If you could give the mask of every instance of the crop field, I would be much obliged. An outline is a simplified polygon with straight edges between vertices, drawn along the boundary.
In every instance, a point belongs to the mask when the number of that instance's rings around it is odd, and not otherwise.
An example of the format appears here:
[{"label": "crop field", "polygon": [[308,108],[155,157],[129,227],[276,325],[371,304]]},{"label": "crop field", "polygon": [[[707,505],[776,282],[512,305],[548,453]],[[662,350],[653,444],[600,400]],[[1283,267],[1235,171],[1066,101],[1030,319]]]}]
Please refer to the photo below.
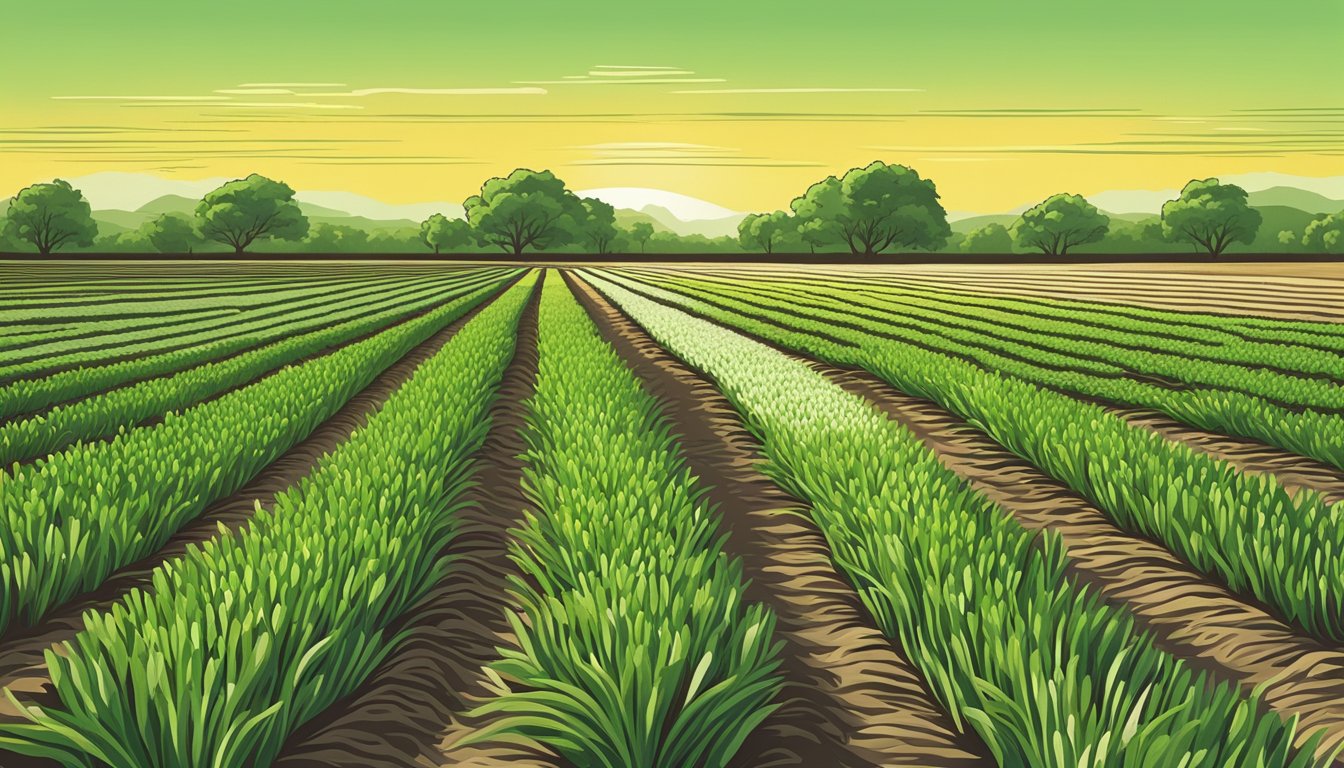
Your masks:
[{"label": "crop field", "polygon": [[539,768],[1010,766],[1016,768],[1300,768],[1344,765],[1344,274],[1336,265],[891,266],[698,264],[162,263],[58,262],[0,266],[0,767],[157,768],[533,766]]}]

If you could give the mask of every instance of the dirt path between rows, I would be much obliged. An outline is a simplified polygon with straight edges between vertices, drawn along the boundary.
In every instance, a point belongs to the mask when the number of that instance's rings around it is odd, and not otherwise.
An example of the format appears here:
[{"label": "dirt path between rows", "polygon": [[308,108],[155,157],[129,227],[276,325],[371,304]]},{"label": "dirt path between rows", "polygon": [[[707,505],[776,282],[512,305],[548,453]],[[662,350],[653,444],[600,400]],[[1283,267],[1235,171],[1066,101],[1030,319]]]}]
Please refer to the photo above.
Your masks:
[{"label": "dirt path between rows", "polygon": [[994,764],[977,736],[958,734],[921,682],[917,672],[873,624],[851,586],[834,570],[824,537],[807,515],[806,504],[790,496],[760,472],[760,447],[718,389],[680,363],[589,286],[572,278],[570,284],[602,334],[663,404],[691,469],[709,489],[728,536],[724,551],[742,560],[748,580],[747,600],[767,604],[778,617],[777,635],[784,643],[782,672],[786,679],[782,705],[748,738],[733,760],[732,766],[758,768],[778,766],[977,766]]},{"label": "dirt path between rows", "polygon": [[1273,475],[1292,493],[1307,489],[1317,491],[1331,504],[1344,501],[1344,472],[1321,462],[1246,438],[1240,438],[1202,430],[1174,420],[1162,413],[1144,408],[1102,405],[1106,410],[1133,425],[1148,429],[1171,441],[1181,443],[1199,452],[1227,461],[1240,470]]},{"label": "dirt path between rows", "polygon": [[1159,545],[1118,529],[1095,507],[962,420],[933,403],[905,395],[869,373],[835,368],[807,361],[845,389],[866,398],[888,416],[905,425],[939,456],[940,460],[1029,529],[1056,531],[1067,547],[1072,575],[1099,592],[1108,602],[1134,615],[1140,627],[1152,632],[1156,645],[1222,680],[1235,682],[1248,691],[1263,684],[1266,705],[1284,715],[1300,714],[1303,736],[1319,728],[1326,729],[1325,748],[1344,742],[1344,652],[1300,633],[1254,602],[1210,581]]},{"label": "dirt path between rows", "polygon": [[561,763],[540,747],[503,741],[466,746],[457,743],[482,725],[466,718],[464,714],[490,696],[483,668],[498,658],[497,647],[513,644],[504,606],[511,604],[508,579],[518,571],[508,554],[512,528],[521,525],[526,502],[521,489],[523,441],[521,430],[536,374],[537,308],[540,282],[520,321],[515,355],[505,372],[490,414],[490,429],[479,453],[468,505],[458,513],[462,525],[445,554],[451,561],[449,573],[389,634],[408,633],[389,657],[357,691],[291,736],[273,768],[401,768],[405,766],[493,768],[499,766],[550,768]]},{"label": "dirt path between rows", "polygon": [[[151,575],[157,567],[184,554],[191,547],[220,536],[220,526],[237,533],[251,520],[257,504],[268,507],[276,495],[306,477],[315,469],[319,460],[346,440],[353,431],[364,424],[421,364],[434,355],[472,318],[491,302],[489,298],[393,363],[304,439],[271,463],[236,493],[210,504],[199,517],[182,527],[154,555],[115,571],[100,587],[63,605],[36,626],[12,631],[0,640],[0,688],[8,687],[25,703],[57,705],[43,653],[52,646],[69,640],[84,628],[82,614],[87,611],[105,611],[133,589],[152,590]],[[47,762],[30,760],[0,750],[0,765],[10,768],[53,765]],[[0,723],[23,719],[6,698],[0,697]]]}]

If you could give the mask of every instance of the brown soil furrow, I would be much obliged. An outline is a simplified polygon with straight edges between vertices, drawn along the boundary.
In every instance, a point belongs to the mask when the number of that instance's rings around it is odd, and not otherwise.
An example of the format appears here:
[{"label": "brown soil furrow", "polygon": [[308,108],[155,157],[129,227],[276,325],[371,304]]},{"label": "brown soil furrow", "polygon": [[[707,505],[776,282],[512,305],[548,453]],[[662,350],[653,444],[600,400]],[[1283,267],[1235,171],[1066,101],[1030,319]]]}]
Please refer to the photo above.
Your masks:
[{"label": "brown soil furrow", "polygon": [[[186,553],[190,548],[220,535],[220,526],[236,534],[249,522],[258,505],[268,507],[275,496],[310,474],[324,455],[332,451],[368,419],[411,374],[454,336],[457,330],[488,304],[488,300],[419,345],[389,367],[300,442],[276,459],[238,491],[209,505],[200,516],[178,530],[163,547],[149,557],[118,570],[93,591],[68,602],[37,625],[11,632],[0,641],[0,688],[7,687],[26,703],[56,704],[43,654],[50,647],[70,640],[85,627],[81,615],[87,611],[105,611],[133,589],[152,590],[151,575],[157,567]],[[0,721],[12,721],[21,717],[7,699],[0,699]],[[47,763],[21,763],[6,753],[0,765],[43,765]]]},{"label": "brown soil furrow", "polygon": [[1195,450],[1229,462],[1239,470],[1274,475],[1292,494],[1308,489],[1318,492],[1331,504],[1344,501],[1344,471],[1318,461],[1249,439],[1202,430],[1174,420],[1159,412],[1137,407],[1103,406],[1111,413],[1131,424],[1151,430],[1169,440],[1181,443]]},{"label": "brown soil furrow", "polygon": [[782,706],[751,735],[736,756],[733,765],[750,767],[812,765],[861,766],[952,766],[993,765],[986,749],[974,735],[959,734],[922,684],[920,676],[873,624],[855,593],[833,567],[825,540],[806,512],[806,504],[790,496],[760,472],[760,446],[742,424],[729,402],[714,386],[681,364],[588,285],[572,279],[570,284],[606,339],[659,399],[674,426],[690,468],[708,488],[727,533],[725,552],[741,560],[750,583],[745,597],[767,605],[776,613],[786,682]]},{"label": "brown soil furrow", "polygon": [[1238,683],[1247,691],[1263,684],[1265,704],[1279,713],[1300,715],[1303,736],[1323,727],[1327,747],[1344,743],[1344,653],[1291,627],[1254,601],[1213,582],[1155,543],[1120,530],[1088,502],[936,404],[902,394],[870,374],[811,363],[846,389],[866,398],[887,415],[905,425],[939,456],[940,460],[1029,529],[1055,531],[1067,547],[1072,575],[1098,591],[1106,601],[1134,615],[1141,627],[1151,632],[1156,645],[1222,680]]},{"label": "brown soil furrow", "polygon": [[451,562],[446,576],[388,634],[406,633],[402,642],[361,688],[291,736],[275,768],[389,768],[405,766],[468,766],[486,768],[508,765],[549,768],[558,764],[557,758],[538,747],[503,740],[464,746],[459,742],[483,724],[470,721],[464,714],[492,695],[482,668],[498,658],[497,648],[513,643],[505,609],[513,602],[507,590],[517,568],[509,556],[510,529],[521,525],[526,502],[521,489],[524,417],[536,374],[536,293],[520,321],[517,347],[491,411],[490,430],[480,451],[467,506],[457,513],[461,526],[445,555]]}]

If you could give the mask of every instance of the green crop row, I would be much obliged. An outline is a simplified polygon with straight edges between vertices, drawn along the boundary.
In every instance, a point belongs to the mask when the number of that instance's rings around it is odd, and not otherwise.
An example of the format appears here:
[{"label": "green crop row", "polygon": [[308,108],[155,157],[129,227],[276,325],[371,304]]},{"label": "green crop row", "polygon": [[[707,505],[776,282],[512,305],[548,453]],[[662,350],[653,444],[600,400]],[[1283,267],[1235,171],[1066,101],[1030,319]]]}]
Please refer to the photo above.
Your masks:
[{"label": "green crop row", "polygon": [[712,378],[762,440],[771,475],[809,504],[836,560],[882,629],[899,643],[960,727],[973,726],[1001,765],[1047,768],[1159,766],[1202,767],[1312,765],[1313,740],[1299,753],[1292,748],[1296,723],[1258,712],[1257,701],[1242,699],[1232,686],[1216,685],[1177,659],[1156,649],[1126,614],[1109,607],[1067,577],[1067,558],[1057,536],[1027,532],[1000,508],[968,487],[909,431],[805,365],[741,335],[596,278],[598,286],[669,350]]},{"label": "green crop row", "polygon": [[0,418],[9,418],[139,380],[166,375],[246,350],[374,312],[394,309],[415,301],[417,297],[431,296],[442,287],[456,287],[498,279],[508,273],[503,270],[482,270],[454,275],[440,280],[426,280],[375,301],[352,301],[342,307],[330,306],[324,311],[279,318],[263,327],[255,328],[238,327],[219,339],[164,352],[103,365],[95,363],[62,371],[45,377],[15,381],[0,387]]},{"label": "green crop row", "polygon": [[31,722],[0,728],[0,747],[82,768],[249,768],[271,764],[288,734],[361,684],[401,639],[389,631],[392,621],[412,607],[452,565],[442,554],[456,530],[456,513],[470,479],[471,455],[485,438],[490,400],[513,353],[517,322],[535,284],[530,277],[489,306],[418,370],[359,431],[321,462],[316,472],[276,498],[273,510],[259,511],[245,531],[213,540],[155,571],[152,593],[134,592],[110,611],[87,614],[83,631],[47,659],[59,704],[27,709]]},{"label": "green crop row", "polygon": [[1234,467],[1123,421],[1100,407],[912,345],[870,336],[833,325],[826,319],[788,316],[777,324],[647,285],[639,291],[740,328],[769,341],[838,364],[866,368],[904,392],[936,402],[986,432],[998,442],[1093,502],[1121,527],[1153,539],[1204,572],[1239,592],[1250,593],[1311,634],[1339,642],[1344,636],[1344,527],[1337,524],[1344,505],[1330,506],[1314,491],[1290,495],[1272,475],[1238,472]]},{"label": "green crop row", "polygon": [[[659,285],[687,294],[692,293],[722,309],[738,310],[787,327],[809,317],[822,320],[817,329],[830,333],[838,330],[925,348],[934,352],[966,359],[979,366],[1063,392],[1155,409],[1200,429],[1247,437],[1344,469],[1344,415],[1286,408],[1258,397],[1234,391],[1206,388],[1176,389],[1126,377],[1121,370],[1088,372],[1068,360],[1060,361],[1058,354],[1034,356],[1003,354],[980,338],[978,343],[963,343],[889,322],[880,310],[868,309],[856,301],[815,303],[806,314],[795,308],[796,298],[761,298],[746,282],[734,289],[659,281]],[[1063,371],[1057,365],[1071,366]]]},{"label": "green crop row", "polygon": [[34,623],[54,606],[101,583],[114,570],[156,551],[183,523],[196,517],[210,502],[230,494],[331,415],[389,365],[492,294],[498,286],[487,286],[406,323],[301,365],[289,367],[254,384],[188,410],[168,414],[160,424],[123,433],[110,442],[75,446],[0,479],[0,633],[14,622]]},{"label": "green crop row", "polygon": [[316,324],[329,312],[370,304],[424,288],[428,284],[454,281],[456,274],[444,278],[402,280],[372,287],[350,286],[338,297],[312,297],[275,304],[263,301],[255,308],[235,311],[230,317],[202,320],[173,327],[159,326],[147,329],[136,329],[134,320],[122,321],[110,320],[100,324],[104,330],[117,329],[112,333],[104,333],[92,339],[74,339],[42,345],[33,345],[5,357],[11,361],[0,368],[0,375],[6,380],[52,373],[83,364],[121,360],[140,355],[172,351],[235,336],[241,333],[265,330],[277,325],[288,325],[304,319]]},{"label": "green crop row", "polygon": [[538,330],[539,371],[526,429],[525,490],[536,508],[517,535],[516,559],[526,578],[516,583],[525,618],[512,620],[519,648],[506,650],[493,669],[506,680],[501,697],[484,705],[477,714],[503,714],[495,731],[516,732],[549,744],[573,764],[600,768],[704,766],[722,768],[748,734],[774,707],[769,703],[779,688],[773,615],[760,605],[744,606],[741,565],[721,552],[717,517],[687,467],[657,403],[599,334],[562,280],[552,278],[543,288]]},{"label": "green crop row", "polygon": [[[1067,352],[1086,359],[1119,365],[1128,371],[1166,377],[1178,381],[1222,387],[1242,376],[1246,366],[1270,368],[1275,375],[1304,376],[1344,379],[1344,358],[1339,354],[1297,344],[1249,340],[1221,330],[1191,329],[1184,333],[1173,333],[1172,325],[1143,322],[1099,324],[1094,313],[1057,307],[1045,312],[1013,300],[963,295],[928,287],[888,287],[824,279],[803,283],[771,275],[751,281],[758,289],[793,296],[810,295],[851,300],[858,295],[862,304],[890,311],[892,316],[909,315],[1033,346]],[[702,280],[734,284],[740,279],[729,276],[700,276]],[[1185,364],[1187,360],[1199,364],[1195,369]]]},{"label": "green crop row", "polygon": [[[862,295],[817,284],[801,290],[780,289],[763,282],[753,282],[745,289],[738,280],[726,283],[703,278],[666,278],[662,283],[721,293],[734,298],[750,297],[777,306],[781,301],[801,311],[819,310],[835,314],[837,320],[873,321],[891,329],[920,335],[926,344],[952,352],[984,350],[1049,368],[1095,377],[1170,381],[1172,389],[1211,389],[1247,395],[1290,408],[1344,410],[1344,388],[1336,381],[1305,375],[1301,368],[1289,374],[1263,367],[1205,360],[1189,355],[1119,347],[1114,343],[1060,335],[1057,322],[1017,320],[1024,327],[1015,327],[1010,314],[983,307],[965,308],[930,299],[900,299]],[[1298,357],[1309,368],[1323,363],[1333,375],[1344,375],[1344,362],[1335,354],[1332,362]]]},{"label": "green crop row", "polygon": [[[74,443],[112,436],[145,420],[193,405],[207,398],[245,384],[270,371],[384,327],[481,288],[477,281],[464,281],[418,297],[410,297],[396,307],[274,343],[222,360],[172,375],[148,380],[55,408],[37,417],[0,424],[0,465],[40,457]],[[487,280],[486,287],[496,285],[500,279]],[[331,320],[340,321],[339,312]]]}]

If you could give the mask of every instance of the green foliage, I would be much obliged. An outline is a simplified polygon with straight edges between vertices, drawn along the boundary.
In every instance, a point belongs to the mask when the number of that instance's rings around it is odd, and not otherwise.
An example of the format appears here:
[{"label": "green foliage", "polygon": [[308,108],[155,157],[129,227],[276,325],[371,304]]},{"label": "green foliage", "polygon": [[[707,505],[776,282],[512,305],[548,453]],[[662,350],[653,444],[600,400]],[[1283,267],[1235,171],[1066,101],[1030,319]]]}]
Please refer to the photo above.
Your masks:
[{"label": "green foliage", "polygon": [[[1194,451],[1058,391],[1085,378],[1026,363],[1000,343],[983,350],[966,344],[930,346],[937,334],[890,316],[887,306],[840,291],[840,298],[802,312],[787,308],[809,291],[792,291],[786,299],[739,301],[725,298],[677,299],[709,307],[714,317],[745,328],[772,341],[819,356],[836,364],[866,367],[901,390],[943,405],[1093,502],[1122,527],[1160,542],[1198,569],[1274,607],[1281,617],[1333,642],[1344,639],[1344,621],[1336,607],[1344,602],[1344,530],[1334,525],[1330,506],[1316,493],[1288,494],[1273,476],[1237,472],[1230,465]],[[1187,402],[1192,409],[1234,400],[1233,392],[1195,389]],[[718,295],[757,293],[739,280]],[[1118,393],[1095,394],[1084,387],[1085,394],[1126,402]],[[1337,415],[1334,430],[1318,430],[1318,435],[1340,435]],[[694,296],[704,296],[703,288],[682,289]],[[854,306],[871,305],[871,311],[852,312]]]},{"label": "green foliage", "polygon": [[[26,710],[31,723],[3,726],[0,746],[26,754],[47,756],[68,767],[144,768],[150,766],[241,768],[270,765],[291,732],[354,690],[400,641],[387,631],[392,621],[413,606],[452,565],[441,553],[456,531],[455,511],[470,478],[471,455],[483,442],[493,392],[513,353],[518,319],[534,284],[529,281],[512,289],[465,326],[338,449],[321,460],[315,472],[276,498],[273,509],[258,511],[244,530],[212,540],[155,570],[153,594],[135,591],[108,612],[87,614],[84,631],[46,658],[60,703]],[[438,325],[462,305],[438,309],[428,323]]]},{"label": "green foliage", "polygon": [[154,552],[185,522],[197,516],[211,501],[230,494],[308,433],[407,351],[484,300],[493,289],[488,287],[462,297],[416,319],[297,366],[288,367],[256,383],[180,413],[170,413],[156,426],[128,431],[107,443],[80,444],[13,473],[0,487],[0,633],[13,622],[35,623],[52,607],[101,583],[114,570]]},{"label": "green foliage", "polygon": [[441,214],[433,214],[420,225],[420,240],[437,254],[441,253],[444,249],[451,251],[475,244],[475,235],[467,221],[460,219],[450,219]]},{"label": "green foliage", "polygon": [[640,246],[641,253],[643,253],[649,240],[654,235],[654,229],[651,223],[643,221],[635,221],[628,228],[628,235],[631,240],[638,243]]},{"label": "green foliage", "polygon": [[1192,180],[1184,187],[1178,199],[1166,202],[1161,210],[1164,233],[1168,238],[1188,240],[1197,244],[1213,255],[1219,255],[1233,242],[1253,243],[1262,220],[1260,212],[1248,205],[1246,192],[1238,186],[1220,183],[1216,178]]},{"label": "green foliage", "polygon": [[657,402],[607,344],[561,280],[553,278],[543,289],[538,335],[538,376],[528,418],[525,490],[536,508],[518,534],[515,556],[526,577],[516,584],[526,618],[512,620],[519,647],[506,649],[494,669],[501,677],[501,698],[483,705],[477,714],[503,713],[498,729],[521,733],[551,745],[573,764],[597,768],[725,766],[748,733],[775,707],[769,703],[779,690],[772,613],[758,605],[745,606],[740,564],[723,556],[716,516],[685,464]]},{"label": "green foliage", "polygon": [[485,242],[517,255],[529,248],[543,250],[563,245],[573,241],[578,222],[586,219],[586,213],[578,198],[550,171],[537,172],[525,169],[517,169],[507,177],[490,179],[484,183],[480,194],[469,198],[464,202],[468,221]]},{"label": "green foliage", "polygon": [[366,302],[352,309],[331,311],[321,329],[297,335],[212,363],[208,363],[174,375],[152,379],[54,408],[44,414],[0,423],[0,467],[25,459],[41,457],[74,443],[112,436],[146,419],[191,406],[202,400],[247,383],[260,375],[375,331],[446,302],[497,283],[503,275],[496,270],[466,273],[451,281],[429,281],[420,289],[396,293],[390,302]]},{"label": "green foliage", "polygon": [[1067,255],[1070,248],[1100,241],[1108,231],[1110,219],[1081,196],[1068,194],[1056,194],[1023,213],[1011,228],[1012,239],[1018,247],[1025,249],[1037,249],[1048,255]]},{"label": "green foliage", "polygon": [[609,252],[613,243],[619,234],[616,224],[614,207],[598,199],[592,198],[580,199],[581,211],[576,211],[574,241],[587,244],[598,254],[605,254]]},{"label": "green foliage", "polygon": [[1344,253],[1344,211],[1335,214],[1319,217],[1307,225],[1301,240],[1301,246],[1314,253]]},{"label": "green foliage", "polygon": [[294,191],[287,185],[253,173],[244,179],[228,182],[206,195],[195,211],[197,229],[204,238],[231,245],[238,254],[258,239],[300,240],[308,234],[309,226],[308,220],[294,200]]},{"label": "green foliage", "polygon": [[191,219],[181,214],[168,213],[162,215],[143,225],[139,233],[140,238],[148,242],[161,253],[170,254],[191,254],[200,240]]},{"label": "green foliage", "polygon": [[968,233],[960,248],[964,253],[1008,254],[1012,252],[1013,241],[1008,229],[1001,224],[995,223],[990,223]]},{"label": "green foliage", "polygon": [[75,189],[66,181],[58,179],[50,183],[35,184],[22,190],[10,201],[4,224],[4,234],[9,239],[33,245],[41,254],[46,255],[63,247],[86,246],[92,245],[98,231],[97,226],[92,218],[89,204],[80,191]]},{"label": "green foliage", "polygon": [[785,236],[796,231],[796,224],[787,211],[777,211],[764,214],[751,214],[742,219],[738,226],[739,242],[744,250],[761,250],[767,253],[772,253]]},{"label": "green foliage", "polygon": [[[808,501],[836,561],[882,629],[898,641],[960,728],[974,727],[1001,765],[1121,768],[1144,765],[1220,768],[1231,765],[1313,766],[1311,739],[1300,753],[1293,746],[1295,723],[1260,713],[1260,703],[1191,669],[1185,662],[1158,650],[1125,613],[1107,606],[1069,577],[1066,555],[1056,536],[1025,531],[1010,515],[969,487],[911,432],[818,373],[764,345],[666,305],[670,301],[757,333],[773,328],[772,340],[853,355],[853,349],[738,316],[657,288],[640,287],[639,293],[599,279],[599,286],[665,347],[716,381],[763,443],[770,473],[797,497]],[[946,384],[974,396],[978,385],[950,375]],[[921,367],[901,375],[922,381],[942,371]],[[1023,416],[1012,403],[996,402],[1006,415]],[[891,361],[892,365],[922,362],[914,356]]]},{"label": "green foliage", "polygon": [[832,176],[810,187],[805,194],[792,202],[791,207],[801,227],[810,227],[806,241],[813,245],[845,245],[855,254],[874,255],[892,247],[897,248],[935,250],[943,246],[951,233],[933,181],[923,179],[911,168],[877,161],[865,167],[852,169],[841,179]]},{"label": "green foliage", "polygon": [[365,230],[352,226],[323,223],[319,223],[311,227],[304,241],[304,250],[313,253],[344,253],[359,252],[367,249],[369,236]]}]

